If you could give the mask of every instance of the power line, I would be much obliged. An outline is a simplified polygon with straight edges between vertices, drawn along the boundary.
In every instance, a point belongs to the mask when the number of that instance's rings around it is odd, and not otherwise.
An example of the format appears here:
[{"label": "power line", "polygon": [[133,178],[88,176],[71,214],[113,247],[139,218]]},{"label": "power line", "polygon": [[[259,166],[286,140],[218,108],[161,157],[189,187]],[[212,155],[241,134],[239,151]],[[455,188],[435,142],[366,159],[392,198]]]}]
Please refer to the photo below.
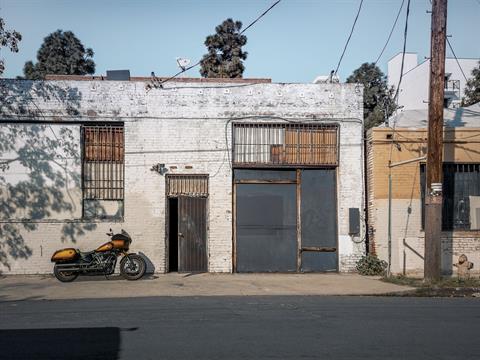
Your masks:
[{"label": "power line", "polygon": [[356,16],[351,29],[350,33],[348,37],[342,53],[336,68],[334,75],[336,75],[340,66],[341,62],[343,58],[347,48],[352,35],[357,21],[362,7],[363,1],[364,0],[361,0],[360,3]]},{"label": "power line", "polygon": [[[192,65],[183,69],[174,75],[168,78],[161,81],[158,81],[158,86],[162,86],[165,83],[171,80],[172,80],[182,74],[199,65],[201,65],[200,64],[202,60],[199,60],[199,61]],[[244,29],[239,33],[240,35],[244,33],[257,22],[271,10],[278,4],[282,1],[278,0],[274,3],[266,10],[261,14]]]},{"label": "power line", "polygon": [[[404,61],[405,57],[406,50],[406,46],[408,30],[408,22],[410,6],[410,0],[408,0],[407,5],[405,22],[404,35],[403,47],[402,54],[402,58],[400,75],[399,80],[394,98],[394,101],[396,105],[397,109],[397,114],[398,112],[398,99],[399,91],[401,84],[403,76]],[[391,146],[390,145],[389,164],[390,164],[392,159],[392,155],[393,147],[395,140],[396,120],[393,125],[393,130]],[[391,168],[389,168],[389,171],[391,171]]]},{"label": "power line", "polygon": [[394,100],[397,104],[398,107],[398,97],[402,80],[403,76],[404,62],[405,58],[406,48],[408,29],[408,22],[410,7],[410,0],[408,0],[407,4],[406,15],[405,25],[404,32],[404,37],[402,54],[402,58],[400,75],[398,84],[394,98]]},{"label": "power line", "polygon": [[390,40],[392,35],[395,28],[403,7],[405,0],[402,0],[402,2],[397,14],[394,22],[388,37],[385,44],[382,49],[375,62],[374,65],[376,65],[380,59],[384,52]]},{"label": "power line", "polygon": [[[447,36],[446,39],[446,40],[449,47],[454,57],[461,72],[466,82],[468,82],[468,80],[463,70],[457,57],[449,40]],[[477,0],[477,4],[478,2],[480,6],[480,0]],[[431,4],[432,4],[432,0],[429,0]]]},{"label": "power line", "polygon": [[[389,159],[388,164],[388,196],[389,200],[388,223],[388,264],[387,273],[390,277],[391,271],[391,261],[392,251],[391,247],[392,241],[391,230],[392,216],[391,212],[392,182],[392,166],[391,168],[392,160],[393,148],[394,144],[399,146],[398,142],[395,141],[396,125],[396,121],[394,121],[392,132],[392,137],[390,147]],[[398,99],[399,91],[403,75],[404,62],[406,50],[406,46],[408,30],[408,22],[410,6],[410,0],[408,0],[407,4],[403,44],[402,57],[401,69],[400,74],[398,85],[394,99],[396,106],[396,114],[398,114]]]},{"label": "power line", "polygon": [[447,43],[455,59],[466,82],[468,82],[468,80],[463,70],[457,57],[449,40],[447,36],[446,41],[447,39]]},{"label": "power line", "polygon": [[243,30],[239,33],[242,34],[245,32],[259,20],[264,16],[279,3],[280,3],[281,0],[277,0],[274,4],[269,7],[269,8],[260,15],[252,22]]}]

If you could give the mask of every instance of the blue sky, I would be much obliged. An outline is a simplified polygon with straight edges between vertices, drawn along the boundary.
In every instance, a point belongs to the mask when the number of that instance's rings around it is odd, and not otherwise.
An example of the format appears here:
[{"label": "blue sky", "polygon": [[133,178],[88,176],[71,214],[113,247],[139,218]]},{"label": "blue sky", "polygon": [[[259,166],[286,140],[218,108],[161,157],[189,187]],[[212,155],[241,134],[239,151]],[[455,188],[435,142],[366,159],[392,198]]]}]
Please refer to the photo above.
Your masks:
[{"label": "blue sky", "polygon": [[[205,37],[214,32],[214,27],[230,16],[246,25],[272,4],[274,0],[179,0],[175,1],[145,0],[0,0],[0,16],[4,18],[8,28],[14,28],[23,35],[19,53],[13,54],[3,50],[1,55],[6,61],[5,78],[21,75],[25,61],[34,59],[44,37],[57,29],[72,30],[86,46],[95,50],[96,74],[104,74],[109,69],[130,69],[133,76],[148,76],[152,70],[159,76],[171,75],[177,71],[175,57],[184,57],[196,62],[206,51],[204,44]],[[337,64],[357,10],[360,0],[284,0],[247,32],[248,42],[245,48],[249,52],[244,77],[269,77],[275,82],[311,82],[317,75],[328,74]],[[383,46],[402,0],[365,0],[353,35],[338,74],[344,79],[363,62],[374,62]],[[448,10],[448,35],[458,57],[480,58],[480,0],[450,0]],[[430,8],[429,0],[412,0],[409,24],[407,51],[418,53],[420,60],[429,55],[430,37],[430,15],[425,12]],[[405,6],[389,45],[379,63],[385,73],[388,58],[401,51],[405,16]],[[191,69],[187,76],[199,76],[198,69]]]}]

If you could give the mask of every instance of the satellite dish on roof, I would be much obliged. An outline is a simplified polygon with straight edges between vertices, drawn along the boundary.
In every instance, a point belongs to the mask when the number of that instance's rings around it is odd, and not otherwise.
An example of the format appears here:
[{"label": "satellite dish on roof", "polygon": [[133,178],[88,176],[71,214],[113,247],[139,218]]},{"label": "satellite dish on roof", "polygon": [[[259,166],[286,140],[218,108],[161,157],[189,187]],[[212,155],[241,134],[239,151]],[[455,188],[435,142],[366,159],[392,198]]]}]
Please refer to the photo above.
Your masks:
[{"label": "satellite dish on roof", "polygon": [[182,71],[185,71],[188,65],[190,64],[191,60],[189,59],[177,57],[176,60],[177,64]]}]

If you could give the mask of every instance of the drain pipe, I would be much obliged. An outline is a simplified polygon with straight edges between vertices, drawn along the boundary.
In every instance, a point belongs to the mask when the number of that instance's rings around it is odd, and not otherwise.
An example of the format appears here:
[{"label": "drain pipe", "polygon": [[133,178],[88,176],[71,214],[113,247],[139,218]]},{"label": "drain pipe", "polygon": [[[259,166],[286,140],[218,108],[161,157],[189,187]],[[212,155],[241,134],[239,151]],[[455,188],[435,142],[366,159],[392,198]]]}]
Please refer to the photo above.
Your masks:
[{"label": "drain pipe", "polygon": [[387,277],[391,277],[391,267],[392,247],[391,231],[392,217],[392,186],[391,163],[389,163],[388,189],[388,260]]}]

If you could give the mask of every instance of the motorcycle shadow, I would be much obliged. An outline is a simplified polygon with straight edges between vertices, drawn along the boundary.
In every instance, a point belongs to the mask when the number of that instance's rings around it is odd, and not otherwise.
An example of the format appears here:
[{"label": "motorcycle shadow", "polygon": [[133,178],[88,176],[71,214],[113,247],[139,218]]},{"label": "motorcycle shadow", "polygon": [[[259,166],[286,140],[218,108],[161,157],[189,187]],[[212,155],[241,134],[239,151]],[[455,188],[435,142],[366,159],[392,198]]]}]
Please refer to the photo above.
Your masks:
[{"label": "motorcycle shadow", "polygon": [[[77,282],[92,282],[113,281],[128,281],[123,277],[119,274],[114,274],[112,275],[103,276],[101,275],[81,275],[74,281]],[[143,281],[154,280],[159,278],[160,277],[154,274],[145,274],[143,277],[134,281]]]}]

